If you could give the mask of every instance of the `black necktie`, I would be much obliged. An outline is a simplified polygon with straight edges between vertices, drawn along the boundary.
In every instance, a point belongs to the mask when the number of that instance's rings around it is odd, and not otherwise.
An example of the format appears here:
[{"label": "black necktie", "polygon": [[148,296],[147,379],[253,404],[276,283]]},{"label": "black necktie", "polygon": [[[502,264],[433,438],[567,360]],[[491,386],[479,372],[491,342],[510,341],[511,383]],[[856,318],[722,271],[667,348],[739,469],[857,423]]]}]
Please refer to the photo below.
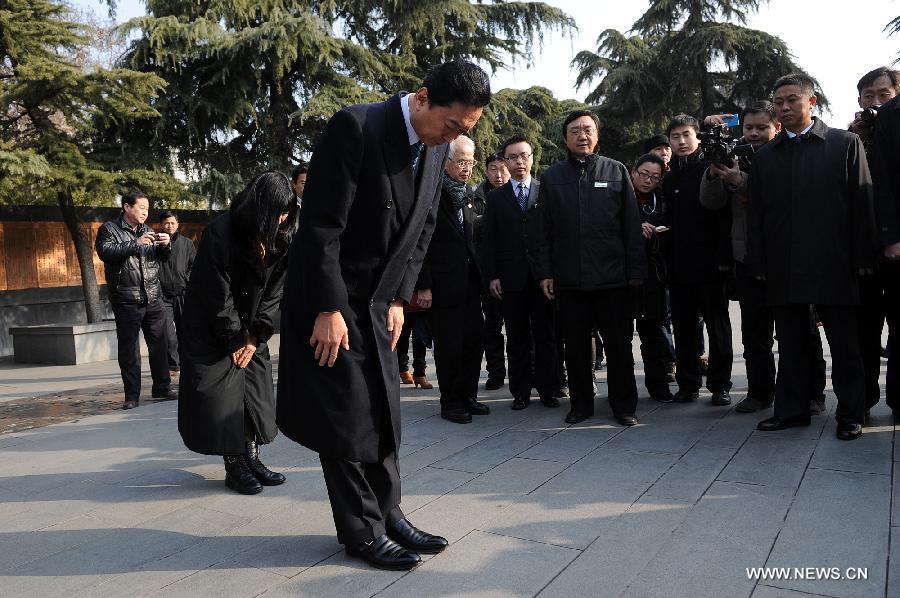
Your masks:
[{"label": "black necktie", "polygon": [[526,211],[528,197],[525,188],[524,183],[519,183],[518,186],[519,192],[518,190],[517,198],[518,204],[523,213]]},{"label": "black necktie", "polygon": [[411,156],[411,161],[414,173],[416,169],[424,147],[424,143],[420,140],[410,146]]}]

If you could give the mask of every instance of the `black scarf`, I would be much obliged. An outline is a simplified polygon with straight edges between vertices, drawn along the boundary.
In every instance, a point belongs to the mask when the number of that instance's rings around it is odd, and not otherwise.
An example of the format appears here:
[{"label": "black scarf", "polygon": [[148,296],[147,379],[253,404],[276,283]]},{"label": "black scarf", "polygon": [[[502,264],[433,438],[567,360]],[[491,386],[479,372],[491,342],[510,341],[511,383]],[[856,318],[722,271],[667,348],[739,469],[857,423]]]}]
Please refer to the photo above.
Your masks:
[{"label": "black scarf", "polygon": [[442,174],[442,186],[443,190],[451,200],[453,208],[458,210],[464,207],[468,203],[467,192],[467,185],[452,178],[444,171]]}]

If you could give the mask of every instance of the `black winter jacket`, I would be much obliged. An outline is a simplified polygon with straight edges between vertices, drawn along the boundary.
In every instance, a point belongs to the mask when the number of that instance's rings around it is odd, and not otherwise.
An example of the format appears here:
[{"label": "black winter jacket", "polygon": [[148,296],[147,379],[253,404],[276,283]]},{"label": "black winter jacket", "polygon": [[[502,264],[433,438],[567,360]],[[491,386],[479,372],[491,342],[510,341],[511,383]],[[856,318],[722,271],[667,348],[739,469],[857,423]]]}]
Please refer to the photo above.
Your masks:
[{"label": "black winter jacket", "polygon": [[160,265],[160,281],[164,295],[168,297],[180,296],[184,294],[196,254],[196,250],[191,239],[177,233],[171,239],[171,251],[169,259]]},{"label": "black winter jacket", "polygon": [[539,216],[535,234],[538,246],[529,253],[537,280],[552,278],[556,289],[569,290],[595,290],[625,287],[631,281],[641,281],[647,277],[647,266],[638,205],[627,168],[621,163],[609,158],[592,154],[582,163],[574,158],[561,161],[546,170],[541,178],[541,190],[536,209]]},{"label": "black winter jacket", "polygon": [[124,221],[124,214],[116,220],[104,223],[98,231],[95,247],[98,255],[104,263],[104,268],[110,302],[114,305],[125,304],[151,304],[162,296],[160,281],[160,263],[168,260],[171,250],[169,245],[140,246],[136,239],[152,229],[144,223],[135,230],[131,229]]}]

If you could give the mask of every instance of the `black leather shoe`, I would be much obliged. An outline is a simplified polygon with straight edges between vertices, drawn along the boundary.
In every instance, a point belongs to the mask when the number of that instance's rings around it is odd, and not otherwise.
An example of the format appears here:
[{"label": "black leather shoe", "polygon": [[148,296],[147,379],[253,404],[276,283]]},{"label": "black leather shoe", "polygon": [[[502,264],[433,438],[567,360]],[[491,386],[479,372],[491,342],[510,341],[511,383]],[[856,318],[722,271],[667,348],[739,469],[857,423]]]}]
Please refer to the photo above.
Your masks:
[{"label": "black leather shoe", "polygon": [[259,449],[257,443],[253,441],[249,441],[245,443],[247,453],[246,458],[247,464],[256,479],[264,486],[273,486],[282,484],[287,480],[283,474],[271,471],[259,460]]},{"label": "black leather shoe", "polygon": [[486,405],[480,402],[474,397],[468,397],[465,402],[465,408],[470,415],[486,415],[490,413],[490,408]]},{"label": "black leather shoe", "polygon": [[224,460],[226,473],[225,480],[225,485],[229,488],[239,493],[247,495],[257,494],[263,490],[263,488],[250,469],[243,455],[225,455]]},{"label": "black leather shoe", "polygon": [[731,404],[731,399],[728,391],[719,391],[712,393],[711,403],[715,406],[726,406]]},{"label": "black leather shoe", "polygon": [[699,391],[685,391],[679,390],[674,396],[674,402],[679,403],[686,403],[691,402],[699,398]]},{"label": "black leather shoe", "polygon": [[616,415],[616,421],[623,426],[629,427],[637,425],[638,421],[636,417],[632,414],[630,415]]},{"label": "black leather shoe", "polygon": [[407,549],[422,554],[436,554],[442,551],[448,546],[448,542],[445,538],[427,533],[413,526],[406,518],[387,525],[387,533],[390,538]]},{"label": "black leather shoe", "polygon": [[777,431],[787,429],[793,427],[808,427],[810,424],[810,420],[809,416],[804,417],[784,418],[785,419],[775,416],[774,417],[761,421],[757,424],[757,429],[761,431]]},{"label": "black leather shoe", "polygon": [[503,388],[504,384],[504,379],[493,379],[489,378],[485,383],[485,390],[490,391],[497,390]]},{"label": "black leather shoe", "polygon": [[470,413],[464,408],[455,408],[451,409],[441,409],[441,416],[442,418],[454,423],[463,424],[471,423],[472,417]]},{"label": "black leather shoe", "polygon": [[152,398],[158,399],[166,401],[171,400],[178,400],[179,396],[178,391],[174,389],[170,389],[164,392],[152,394]]},{"label": "black leather shoe", "polygon": [[125,400],[122,407],[123,410],[129,410],[135,408],[139,406],[139,400]]},{"label": "black leather shoe", "polygon": [[377,538],[354,546],[347,546],[346,551],[348,555],[362,560],[375,568],[390,570],[408,570],[413,568],[421,562],[420,555],[405,548],[383,534]]},{"label": "black leather shoe", "polygon": [[668,390],[661,392],[655,392],[650,394],[650,398],[660,403],[671,403],[675,401],[675,396]]},{"label": "black leather shoe", "polygon": [[839,440],[853,440],[860,437],[862,434],[862,426],[853,420],[843,419],[837,422],[836,435]]},{"label": "black leather shoe", "polygon": [[511,409],[516,410],[521,410],[526,408],[530,403],[530,396],[525,396],[521,397],[514,397],[514,400],[511,406]]},{"label": "black leather shoe", "polygon": [[591,415],[577,411],[570,411],[565,418],[565,422],[569,424],[576,424],[581,422],[587,419]]},{"label": "black leather shoe", "polygon": [[550,395],[545,395],[540,397],[540,401],[545,407],[552,408],[558,408],[560,404],[558,399],[554,396]]}]

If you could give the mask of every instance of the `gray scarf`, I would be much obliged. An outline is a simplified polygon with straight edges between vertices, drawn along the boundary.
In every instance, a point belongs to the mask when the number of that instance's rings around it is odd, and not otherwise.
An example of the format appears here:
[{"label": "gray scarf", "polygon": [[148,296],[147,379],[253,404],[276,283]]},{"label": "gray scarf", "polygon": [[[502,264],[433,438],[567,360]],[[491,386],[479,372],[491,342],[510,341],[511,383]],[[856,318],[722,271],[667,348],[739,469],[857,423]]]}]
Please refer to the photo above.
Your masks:
[{"label": "gray scarf", "polygon": [[465,183],[457,181],[450,177],[445,170],[442,174],[442,187],[444,192],[448,195],[452,202],[452,206],[457,210],[462,208],[468,203],[467,192],[467,187]]}]

